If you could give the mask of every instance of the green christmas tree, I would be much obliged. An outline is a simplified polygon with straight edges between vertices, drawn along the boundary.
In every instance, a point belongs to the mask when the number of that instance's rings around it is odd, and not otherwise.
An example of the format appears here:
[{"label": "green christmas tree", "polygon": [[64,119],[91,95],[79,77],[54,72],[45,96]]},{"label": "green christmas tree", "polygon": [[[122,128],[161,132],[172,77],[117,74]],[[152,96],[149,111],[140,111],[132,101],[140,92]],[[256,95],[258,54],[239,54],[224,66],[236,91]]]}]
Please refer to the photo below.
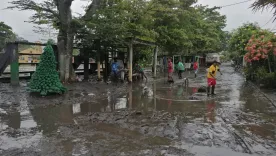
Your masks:
[{"label": "green christmas tree", "polygon": [[35,92],[39,93],[44,96],[52,93],[56,93],[60,94],[65,93],[66,89],[62,84],[60,81],[58,72],[56,71],[56,67],[57,63],[55,59],[54,53],[52,47],[48,41],[48,45],[44,48],[44,51],[41,56],[40,62],[35,72],[32,76],[29,86],[30,93],[31,92]]}]

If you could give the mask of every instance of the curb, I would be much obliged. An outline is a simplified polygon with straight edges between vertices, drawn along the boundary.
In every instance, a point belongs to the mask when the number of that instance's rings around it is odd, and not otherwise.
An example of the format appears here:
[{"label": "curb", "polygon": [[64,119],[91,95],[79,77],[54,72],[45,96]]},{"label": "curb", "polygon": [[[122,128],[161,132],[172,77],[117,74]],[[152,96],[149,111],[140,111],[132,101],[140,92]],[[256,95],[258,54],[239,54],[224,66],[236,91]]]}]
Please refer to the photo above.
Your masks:
[{"label": "curb", "polygon": [[248,81],[251,85],[259,91],[271,104],[276,108],[276,104],[275,104],[274,100],[273,100],[270,98],[269,97],[266,93],[263,92],[260,88],[255,85],[257,84],[252,83],[254,82]]},{"label": "curb", "polygon": [[[276,103],[274,101],[274,99],[273,101],[270,97],[269,99],[269,96],[260,89],[257,85],[250,81],[246,81],[248,82],[262,94],[276,109]],[[244,78],[246,76],[242,73],[244,72],[242,72],[239,70],[240,71],[235,71],[243,75]]]}]

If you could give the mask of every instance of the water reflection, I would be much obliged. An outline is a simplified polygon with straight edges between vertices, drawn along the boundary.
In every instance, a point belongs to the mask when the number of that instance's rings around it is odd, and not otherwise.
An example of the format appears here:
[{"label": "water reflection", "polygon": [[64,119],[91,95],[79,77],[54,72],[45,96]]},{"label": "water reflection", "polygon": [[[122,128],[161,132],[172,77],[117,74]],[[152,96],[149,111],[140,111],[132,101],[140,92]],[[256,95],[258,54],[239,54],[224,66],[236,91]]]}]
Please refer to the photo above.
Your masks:
[{"label": "water reflection", "polygon": [[[24,101],[26,106],[24,110],[16,110],[10,113],[7,122],[8,127],[11,127],[16,129],[23,128],[29,128],[38,126],[39,131],[41,131],[44,135],[48,135],[57,131],[59,123],[66,124],[74,124],[73,118],[78,115],[85,114],[92,112],[111,112],[116,110],[127,109],[135,109],[143,111],[143,113],[149,113],[154,110],[161,111],[167,111],[172,112],[176,111],[181,112],[199,112],[205,109],[204,102],[200,101],[181,101],[183,99],[188,99],[188,96],[195,94],[197,92],[197,88],[188,88],[181,86],[175,86],[161,87],[165,84],[159,84],[155,81],[151,86],[143,84],[130,84],[128,87],[128,91],[126,95],[119,96],[108,91],[106,97],[100,100],[93,102],[89,102],[77,103],[70,105],[55,105],[44,107],[36,107],[30,111],[26,103],[35,103],[32,98],[28,98],[28,101]],[[213,104],[209,104],[208,109],[210,110],[208,114],[212,114],[214,111]],[[210,116],[210,121],[215,122],[214,120]],[[160,99],[160,97],[164,97],[166,99]],[[181,99],[178,102],[177,99]]]},{"label": "water reflection", "polygon": [[206,102],[207,103],[206,107],[207,105],[207,110],[206,108],[207,112],[206,114],[207,122],[214,123],[216,122],[215,118],[216,114],[215,111],[216,105],[215,100],[211,100]]},{"label": "water reflection", "polygon": [[9,127],[11,127],[15,129],[19,129],[21,125],[21,116],[19,111],[14,111],[16,112],[11,112],[8,114],[8,118],[7,125]]}]

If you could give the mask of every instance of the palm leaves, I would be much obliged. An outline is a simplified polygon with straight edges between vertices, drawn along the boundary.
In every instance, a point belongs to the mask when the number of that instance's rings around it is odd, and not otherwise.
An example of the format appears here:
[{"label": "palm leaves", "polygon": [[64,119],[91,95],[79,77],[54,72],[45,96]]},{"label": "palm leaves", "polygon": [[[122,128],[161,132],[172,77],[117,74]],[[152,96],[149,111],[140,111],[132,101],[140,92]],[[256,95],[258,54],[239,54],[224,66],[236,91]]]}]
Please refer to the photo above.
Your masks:
[{"label": "palm leaves", "polygon": [[258,0],[254,2],[251,6],[251,7],[255,12],[260,10],[263,11],[265,9],[269,10],[268,9],[274,10],[273,14],[275,18],[274,19],[275,21],[276,17],[276,0]]}]

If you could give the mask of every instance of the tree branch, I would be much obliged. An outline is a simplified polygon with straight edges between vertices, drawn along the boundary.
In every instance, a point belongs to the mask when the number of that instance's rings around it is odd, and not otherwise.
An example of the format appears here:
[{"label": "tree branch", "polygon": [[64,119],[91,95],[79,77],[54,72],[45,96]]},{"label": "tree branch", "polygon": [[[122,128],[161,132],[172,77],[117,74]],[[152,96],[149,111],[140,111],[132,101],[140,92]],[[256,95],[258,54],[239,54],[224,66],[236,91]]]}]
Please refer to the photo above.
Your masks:
[{"label": "tree branch", "polygon": [[37,14],[45,12],[44,14],[51,14],[56,17],[58,17],[58,12],[55,5],[52,0],[46,1],[45,1],[42,3],[37,3],[32,0],[14,0],[16,1],[8,2],[12,5],[6,8],[7,9],[12,9],[27,10],[36,11],[37,13]]},{"label": "tree branch", "polygon": [[87,16],[92,14],[92,15],[96,13],[96,11],[98,8],[100,4],[100,1],[102,0],[93,0],[92,2],[88,7],[84,16],[82,17],[84,18],[88,17]]}]

